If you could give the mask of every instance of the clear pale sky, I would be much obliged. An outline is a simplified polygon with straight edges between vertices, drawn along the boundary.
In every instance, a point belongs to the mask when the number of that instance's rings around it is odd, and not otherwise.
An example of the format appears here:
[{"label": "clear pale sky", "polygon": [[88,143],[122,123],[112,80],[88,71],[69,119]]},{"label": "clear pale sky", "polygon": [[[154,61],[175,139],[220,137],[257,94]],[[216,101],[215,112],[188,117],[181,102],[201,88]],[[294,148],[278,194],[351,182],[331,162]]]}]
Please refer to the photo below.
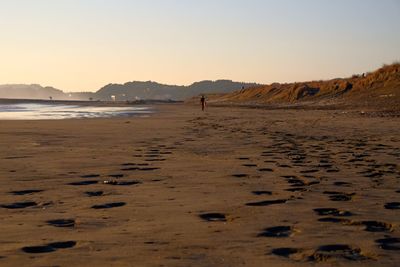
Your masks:
[{"label": "clear pale sky", "polygon": [[382,64],[400,60],[400,0],[209,0],[0,0],[0,84],[15,83],[37,83],[51,86],[68,91],[94,91],[109,83],[122,83],[134,80],[151,80],[165,83],[182,85],[205,79],[226,79],[263,83],[300,81],[348,76],[379,68]]}]

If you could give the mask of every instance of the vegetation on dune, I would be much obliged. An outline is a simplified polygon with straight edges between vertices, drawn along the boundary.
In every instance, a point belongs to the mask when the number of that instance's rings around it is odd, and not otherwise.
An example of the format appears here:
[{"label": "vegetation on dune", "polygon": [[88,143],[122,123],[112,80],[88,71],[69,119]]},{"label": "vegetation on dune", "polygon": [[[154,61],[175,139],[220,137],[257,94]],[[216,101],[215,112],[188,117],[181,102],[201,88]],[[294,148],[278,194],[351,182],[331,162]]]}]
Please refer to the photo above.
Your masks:
[{"label": "vegetation on dune", "polygon": [[237,91],[233,93],[215,96],[211,96],[212,101],[218,102],[268,104],[290,104],[310,102],[319,102],[321,103],[331,101],[352,103],[377,104],[387,103],[391,105],[399,104],[400,96],[400,63],[396,63],[389,65],[385,65],[381,68],[373,72],[359,75],[354,75],[349,78],[339,78],[326,81],[316,81],[292,83],[283,84],[277,83],[269,85],[263,85]]}]

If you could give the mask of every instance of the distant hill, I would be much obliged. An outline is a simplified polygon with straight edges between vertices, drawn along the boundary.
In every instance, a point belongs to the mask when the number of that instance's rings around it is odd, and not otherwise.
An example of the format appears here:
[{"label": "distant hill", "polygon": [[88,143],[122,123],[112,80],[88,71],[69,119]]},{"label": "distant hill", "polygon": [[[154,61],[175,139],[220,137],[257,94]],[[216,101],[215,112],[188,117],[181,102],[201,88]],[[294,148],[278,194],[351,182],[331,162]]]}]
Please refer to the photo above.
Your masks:
[{"label": "distant hill", "polygon": [[7,85],[0,85],[0,98],[7,99],[24,99],[43,100],[47,100],[51,99],[56,100],[85,100],[94,99],[95,94],[90,92],[72,93],[65,93],[61,90],[51,87],[44,87],[40,85],[36,84],[29,85],[17,84],[11,84]]},{"label": "distant hill", "polygon": [[0,85],[0,98],[33,99],[47,99],[51,98],[55,100],[97,100],[108,101],[112,100],[113,95],[117,101],[136,100],[183,100],[200,94],[217,93],[227,93],[244,88],[256,86],[256,83],[245,83],[235,82],[228,80],[219,80],[217,81],[201,81],[188,86],[167,85],[149,81],[145,82],[136,81],[123,84],[109,84],[94,93],[89,92],[71,93],[64,93],[63,91],[50,87],[43,87],[39,85]]},{"label": "distant hill", "polygon": [[219,80],[215,81],[203,81],[194,83],[189,86],[165,85],[150,81],[146,82],[142,82],[136,81],[123,84],[110,84],[102,88],[95,93],[95,99],[110,100],[111,96],[115,96],[117,100],[150,99],[157,100],[183,100],[200,94],[217,93],[227,93],[239,90],[243,87],[246,88],[257,85],[254,83],[245,83],[235,82],[228,80]]},{"label": "distant hill", "polygon": [[352,106],[378,106],[390,108],[400,109],[400,63],[390,65],[386,65],[379,69],[373,72],[359,75],[354,75],[349,78],[341,78],[324,81],[315,81],[283,84],[277,83],[269,85],[262,85],[222,95],[216,95],[210,96],[210,102],[238,104],[276,105],[317,104],[338,104]]},{"label": "distant hill", "polygon": [[21,85],[16,84],[12,85],[0,85],[0,98],[11,98],[20,99],[24,98],[35,99],[48,99],[51,97],[54,99],[63,99],[66,97],[62,90],[56,89],[52,87],[43,87],[39,85],[35,84],[31,85]]}]

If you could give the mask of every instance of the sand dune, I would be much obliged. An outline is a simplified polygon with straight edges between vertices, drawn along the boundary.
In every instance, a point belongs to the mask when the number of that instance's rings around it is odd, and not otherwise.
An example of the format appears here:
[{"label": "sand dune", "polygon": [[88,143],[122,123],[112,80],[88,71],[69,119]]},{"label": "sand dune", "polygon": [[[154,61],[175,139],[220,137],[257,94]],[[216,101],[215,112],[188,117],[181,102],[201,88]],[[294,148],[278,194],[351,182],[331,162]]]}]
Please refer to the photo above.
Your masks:
[{"label": "sand dune", "polygon": [[285,105],[298,105],[317,106],[338,105],[342,108],[351,108],[360,107],[378,109],[395,110],[399,110],[400,96],[400,64],[391,64],[383,67],[373,72],[359,75],[354,75],[350,78],[341,78],[325,81],[316,81],[281,84],[277,83],[250,88],[227,94],[213,95],[209,96],[211,102],[231,104]]}]

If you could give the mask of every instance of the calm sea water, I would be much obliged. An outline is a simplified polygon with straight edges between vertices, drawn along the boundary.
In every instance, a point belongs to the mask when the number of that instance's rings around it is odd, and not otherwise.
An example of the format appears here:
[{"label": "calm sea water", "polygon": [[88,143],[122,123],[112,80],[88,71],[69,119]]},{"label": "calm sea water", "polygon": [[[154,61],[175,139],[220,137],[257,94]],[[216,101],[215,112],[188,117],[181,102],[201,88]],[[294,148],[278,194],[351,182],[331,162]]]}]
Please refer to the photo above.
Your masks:
[{"label": "calm sea water", "polygon": [[144,116],[151,113],[150,107],[102,107],[88,106],[70,105],[46,104],[20,103],[22,104],[0,104],[0,120],[46,120],[50,119],[54,120],[80,118],[102,118],[128,116]]}]

